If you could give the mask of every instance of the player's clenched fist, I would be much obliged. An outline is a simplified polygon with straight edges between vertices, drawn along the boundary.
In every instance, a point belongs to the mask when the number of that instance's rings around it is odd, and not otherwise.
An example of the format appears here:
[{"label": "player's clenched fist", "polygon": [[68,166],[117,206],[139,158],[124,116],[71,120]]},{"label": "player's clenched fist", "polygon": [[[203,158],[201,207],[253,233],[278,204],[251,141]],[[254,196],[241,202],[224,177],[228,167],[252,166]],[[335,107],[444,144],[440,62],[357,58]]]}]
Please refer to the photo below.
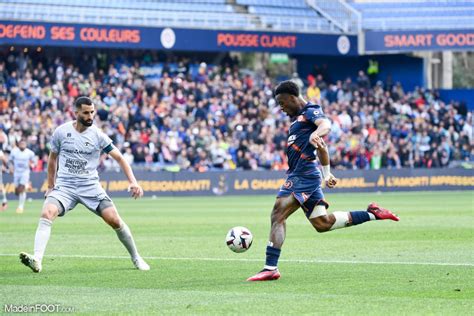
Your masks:
[{"label": "player's clenched fist", "polygon": [[326,180],[326,184],[328,188],[334,188],[337,184],[338,180],[339,179],[335,178],[332,174],[330,175],[328,180]]},{"label": "player's clenched fist", "polygon": [[53,188],[48,188],[44,195],[44,198],[47,198],[49,194],[53,191]]},{"label": "player's clenched fist", "polygon": [[144,193],[142,188],[137,183],[133,183],[129,185],[128,190],[130,193],[131,191],[131,196],[136,199],[142,197]]}]

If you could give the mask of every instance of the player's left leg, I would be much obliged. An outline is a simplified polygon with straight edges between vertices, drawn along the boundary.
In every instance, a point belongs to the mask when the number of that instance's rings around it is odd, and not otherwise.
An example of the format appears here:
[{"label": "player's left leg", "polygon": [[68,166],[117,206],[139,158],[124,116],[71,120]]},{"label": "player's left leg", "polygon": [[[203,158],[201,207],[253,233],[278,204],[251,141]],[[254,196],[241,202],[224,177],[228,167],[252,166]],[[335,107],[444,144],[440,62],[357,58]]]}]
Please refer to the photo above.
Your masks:
[{"label": "player's left leg", "polygon": [[115,231],[119,239],[125,247],[129,253],[131,257],[132,261],[134,265],[137,269],[145,271],[150,269],[149,265],[145,262],[139,254],[137,249],[131,232],[127,224],[121,219],[115,206],[112,201],[107,198],[101,201],[97,209],[97,212],[108,225],[112,227]]},{"label": "player's left leg", "polygon": [[368,206],[367,211],[335,212],[331,214],[327,214],[326,209],[326,205],[316,205],[308,218],[314,228],[319,232],[325,232],[337,229],[361,224],[368,221],[375,220],[390,219],[396,221],[400,219],[390,211],[379,207],[377,204],[373,203]]},{"label": "player's left leg", "polygon": [[16,212],[20,214],[23,213],[26,199],[26,189],[29,182],[29,173],[24,173],[19,175],[15,175],[14,180],[16,188],[16,192],[15,192],[19,197],[19,203]]}]

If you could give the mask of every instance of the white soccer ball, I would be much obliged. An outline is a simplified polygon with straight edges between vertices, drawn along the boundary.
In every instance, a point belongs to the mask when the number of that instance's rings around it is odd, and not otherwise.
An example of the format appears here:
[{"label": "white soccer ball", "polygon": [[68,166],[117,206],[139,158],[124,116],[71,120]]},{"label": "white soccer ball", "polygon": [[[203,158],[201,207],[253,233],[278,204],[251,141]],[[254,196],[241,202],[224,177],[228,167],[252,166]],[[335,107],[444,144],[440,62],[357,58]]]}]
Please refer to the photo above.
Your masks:
[{"label": "white soccer ball", "polygon": [[229,248],[236,253],[240,253],[244,252],[248,250],[252,244],[253,238],[252,233],[245,227],[238,226],[229,230],[226,237],[226,243]]}]

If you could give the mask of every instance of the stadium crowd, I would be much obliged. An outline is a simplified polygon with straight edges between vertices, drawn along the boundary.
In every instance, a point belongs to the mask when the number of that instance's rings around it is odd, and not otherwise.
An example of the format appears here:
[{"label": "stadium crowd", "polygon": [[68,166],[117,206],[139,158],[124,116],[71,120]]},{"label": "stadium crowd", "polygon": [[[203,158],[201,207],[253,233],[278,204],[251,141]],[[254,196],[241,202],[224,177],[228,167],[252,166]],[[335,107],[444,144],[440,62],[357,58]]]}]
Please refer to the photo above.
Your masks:
[{"label": "stadium crowd", "polygon": [[[110,136],[129,162],[135,166],[153,169],[206,171],[225,169],[242,169],[246,170],[269,169],[281,170],[286,168],[285,148],[290,121],[279,109],[272,95],[275,82],[267,76],[240,71],[237,61],[228,59],[219,66],[198,63],[186,57],[159,64],[156,55],[148,54],[135,57],[111,56],[106,59],[99,56],[84,56],[73,64],[56,57],[31,58],[28,54],[8,52],[0,60],[0,149],[8,153],[19,139],[24,137],[38,158],[34,171],[45,171],[49,149],[48,141],[55,127],[74,118],[73,100],[80,95],[91,96],[97,106],[96,124]],[[327,138],[333,169],[422,168],[436,168],[448,166],[454,161],[473,161],[472,115],[463,104],[444,104],[435,92],[420,88],[412,92],[405,92],[401,85],[378,82],[374,86],[362,70],[356,80],[347,79],[330,82],[319,72],[312,73],[303,81],[296,74],[294,80],[302,87],[303,95],[307,100],[320,103],[333,124],[331,132]],[[114,169],[119,167],[104,157],[103,168]]]}]

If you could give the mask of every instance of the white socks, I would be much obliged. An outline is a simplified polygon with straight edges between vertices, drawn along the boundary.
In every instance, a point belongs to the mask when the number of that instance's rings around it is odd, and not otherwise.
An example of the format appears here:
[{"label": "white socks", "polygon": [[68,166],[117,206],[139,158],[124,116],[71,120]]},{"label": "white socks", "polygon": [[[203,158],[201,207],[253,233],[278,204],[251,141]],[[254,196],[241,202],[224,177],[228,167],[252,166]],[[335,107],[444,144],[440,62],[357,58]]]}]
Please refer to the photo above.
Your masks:
[{"label": "white socks", "polygon": [[5,203],[7,202],[6,192],[6,188],[5,190],[4,186],[2,190],[3,198],[2,202]]},{"label": "white socks", "polygon": [[35,237],[34,248],[34,257],[41,262],[49,239],[50,238],[52,222],[49,220],[44,218],[40,218],[38,225],[38,226]]},{"label": "white socks", "polygon": [[19,206],[17,206],[21,209],[24,209],[24,205],[26,200],[26,192],[23,192],[19,194]]},{"label": "white socks", "polygon": [[[41,262],[43,258],[45,250],[51,234],[52,221],[44,218],[40,218],[37,229],[35,237],[34,248],[34,257]],[[121,222],[121,227],[115,230],[119,239],[123,244],[131,255],[132,259],[138,258],[139,256],[132,236],[129,227],[123,222]]]},{"label": "white socks", "polygon": [[334,215],[336,220],[330,229],[331,230],[333,230],[341,228],[346,227],[349,222],[349,213],[347,212],[333,212],[332,214]]},{"label": "white socks", "polygon": [[115,230],[119,239],[126,248],[133,259],[137,258],[139,257],[133,237],[129,228],[126,223],[122,221],[121,223],[121,227]]}]

